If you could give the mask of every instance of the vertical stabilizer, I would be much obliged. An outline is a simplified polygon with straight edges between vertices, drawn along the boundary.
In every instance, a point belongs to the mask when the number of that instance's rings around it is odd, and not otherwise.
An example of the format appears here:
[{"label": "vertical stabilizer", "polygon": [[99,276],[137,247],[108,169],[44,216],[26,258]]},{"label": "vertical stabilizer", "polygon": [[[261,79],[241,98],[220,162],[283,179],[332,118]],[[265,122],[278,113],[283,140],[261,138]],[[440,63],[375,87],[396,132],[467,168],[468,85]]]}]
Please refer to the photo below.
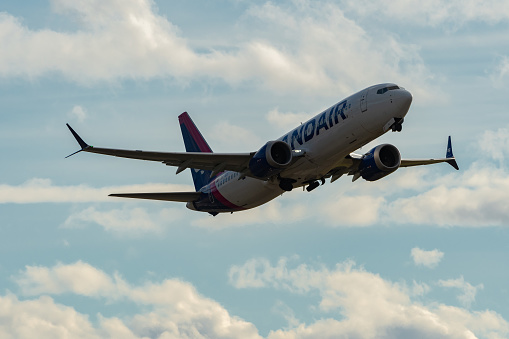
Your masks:
[{"label": "vertical stabilizer", "polygon": [[[188,152],[197,152],[212,153],[211,149],[194,123],[186,111],[178,117],[186,150]],[[202,170],[198,169],[191,169],[191,171],[196,191],[197,191],[210,182],[211,171]]]}]

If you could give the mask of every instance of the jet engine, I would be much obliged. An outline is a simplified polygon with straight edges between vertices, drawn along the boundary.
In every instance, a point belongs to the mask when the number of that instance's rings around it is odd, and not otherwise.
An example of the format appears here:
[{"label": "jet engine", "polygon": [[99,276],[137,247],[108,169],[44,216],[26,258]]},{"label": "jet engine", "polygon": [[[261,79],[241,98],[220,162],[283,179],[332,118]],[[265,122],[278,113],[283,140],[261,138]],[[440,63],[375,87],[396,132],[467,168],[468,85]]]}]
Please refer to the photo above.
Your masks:
[{"label": "jet engine", "polygon": [[368,181],[375,181],[397,170],[401,163],[401,157],[398,149],[394,146],[390,144],[383,144],[375,147],[367,153],[365,154],[359,167],[359,171],[362,178]]},{"label": "jet engine", "polygon": [[286,142],[280,141],[269,141],[259,150],[255,154],[251,159],[249,163],[249,169],[254,176],[261,178],[268,178],[278,173],[290,164],[292,160],[292,152],[290,147]]}]

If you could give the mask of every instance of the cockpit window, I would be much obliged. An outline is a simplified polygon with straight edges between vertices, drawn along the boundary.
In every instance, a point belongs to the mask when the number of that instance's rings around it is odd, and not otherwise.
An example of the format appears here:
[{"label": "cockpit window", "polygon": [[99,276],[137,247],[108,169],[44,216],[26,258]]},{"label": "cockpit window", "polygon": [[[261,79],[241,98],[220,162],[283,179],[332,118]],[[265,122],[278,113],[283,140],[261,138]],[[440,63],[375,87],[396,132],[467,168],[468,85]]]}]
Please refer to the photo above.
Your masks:
[{"label": "cockpit window", "polygon": [[391,90],[399,89],[399,87],[395,85],[391,86],[390,86],[382,88],[378,90],[377,89],[377,94],[383,94],[388,91]]}]

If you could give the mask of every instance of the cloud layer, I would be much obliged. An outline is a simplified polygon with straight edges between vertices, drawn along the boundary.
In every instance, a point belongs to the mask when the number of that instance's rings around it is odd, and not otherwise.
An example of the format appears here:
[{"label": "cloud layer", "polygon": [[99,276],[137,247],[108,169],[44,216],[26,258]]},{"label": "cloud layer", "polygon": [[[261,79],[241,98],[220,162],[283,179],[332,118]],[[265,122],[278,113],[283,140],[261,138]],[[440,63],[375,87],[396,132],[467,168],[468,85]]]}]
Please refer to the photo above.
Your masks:
[{"label": "cloud layer", "polygon": [[[305,264],[292,266],[289,259],[281,258],[275,266],[265,259],[252,259],[241,265],[232,266],[229,275],[231,284],[237,288],[272,288],[298,294],[309,294],[313,291],[319,292],[320,298],[319,309],[326,314],[339,314],[342,320],[338,320],[334,317],[325,317],[312,324],[301,324],[289,330],[279,330],[272,333],[271,338],[310,338],[314,337],[331,338],[336,337],[375,338],[406,338],[410,337],[443,338],[471,338],[482,337],[501,338],[509,333],[508,323],[499,315],[490,311],[472,312],[465,309],[439,304],[424,305],[411,298],[418,284],[422,292],[429,288],[421,289],[424,285],[415,283],[412,291],[404,284],[391,282],[356,266],[351,260],[339,263],[332,269],[319,265],[312,266]],[[440,281],[441,286],[465,287],[465,281]],[[464,298],[467,302],[476,297],[470,293]]]},{"label": "cloud layer", "polygon": [[[177,279],[167,279],[160,282],[146,282],[138,286],[128,283],[118,272],[111,275],[85,262],[79,261],[72,264],[58,264],[52,267],[28,266],[13,278],[26,300],[21,300],[14,294],[0,295],[0,333],[3,337],[30,338],[35,336],[39,338],[204,338],[261,338],[255,326],[251,323],[229,314],[227,310],[217,302],[199,294],[191,284]],[[265,259],[252,259],[240,266],[232,266],[229,273],[230,283],[238,289],[253,288],[271,288],[303,295],[311,295],[318,291],[321,299],[316,320],[309,324],[302,323],[295,317],[291,308],[279,301],[275,303],[275,312],[284,313],[291,323],[291,328],[271,330],[266,338],[335,338],[339,337],[374,338],[402,338],[415,337],[438,338],[503,338],[509,334],[509,324],[497,313],[490,311],[479,312],[437,303],[424,305],[412,299],[413,292],[403,283],[394,283],[356,266],[351,260],[339,263],[332,269],[319,265],[291,265],[295,259],[281,258],[275,266]],[[61,295],[77,295],[110,304],[133,303],[140,309],[135,314],[123,319],[98,315],[95,323],[85,315],[70,307],[57,303],[49,295],[57,297]],[[467,284],[463,279],[439,282],[443,287],[461,287]],[[28,321],[33,326],[26,326]]]},{"label": "cloud layer", "polygon": [[[0,13],[0,42],[4,51],[0,57],[0,76],[35,78],[56,72],[71,80],[82,84],[129,79],[171,78],[183,83],[202,78],[217,78],[233,86],[246,82],[253,82],[267,88],[282,92],[293,91],[311,93],[349,93],[373,82],[400,81],[412,86],[423,95],[431,90],[425,83],[432,76],[426,69],[414,46],[402,43],[392,36],[384,35],[375,39],[353,20],[345,15],[340,6],[325,2],[299,1],[281,5],[269,2],[248,7],[242,22],[237,23],[246,35],[241,43],[231,41],[225,45],[196,50],[182,32],[163,16],[159,15],[156,6],[149,0],[107,1],[85,0],[80,1],[52,0],[53,10],[76,23],[76,31],[64,32],[46,29],[35,31],[24,25],[21,20],[6,13]],[[268,32],[285,32],[276,35]]]},{"label": "cloud layer", "polygon": [[452,28],[458,28],[469,22],[475,21],[493,24],[503,21],[509,21],[509,9],[505,0],[492,0],[488,1],[474,0],[467,2],[456,0],[449,1],[441,0],[434,0],[416,3],[411,1],[403,0],[392,1],[386,4],[364,0],[360,1],[344,1],[352,12],[356,12],[359,15],[372,17],[381,16],[400,22],[411,25],[438,26]]},{"label": "cloud layer", "polygon": [[90,187],[86,185],[66,186],[60,186],[54,185],[50,179],[38,178],[32,178],[20,185],[14,185],[0,184],[0,203],[17,203],[21,204],[32,203],[63,202],[67,202],[71,203],[78,202],[126,202],[122,199],[117,199],[107,196],[112,193],[133,192],[154,192],[177,191],[191,191],[195,190],[191,186],[166,184],[149,183],[140,185],[116,186],[97,188]]},{"label": "cloud layer", "polygon": [[[125,207],[121,209],[104,210],[100,210],[92,206],[78,212],[73,213],[64,221],[63,228],[79,228],[84,227],[90,224],[96,224],[104,228],[105,232],[111,232],[120,235],[137,236],[148,233],[157,234],[162,233],[163,229],[162,225],[168,224],[167,220],[169,221],[178,222],[184,211],[183,209],[160,209],[156,215],[150,215],[145,209],[137,207],[133,208]],[[179,206],[182,208],[185,206]]]},{"label": "cloud layer", "polygon": [[[21,294],[25,296],[41,296],[36,299],[21,301],[15,296],[11,294],[1,297],[0,332],[1,337],[31,338],[147,338],[261,338],[253,324],[232,316],[218,303],[199,294],[191,284],[175,279],[168,279],[158,283],[149,282],[139,286],[132,286],[117,273],[112,276],[86,263],[79,261],[72,264],[58,264],[53,267],[29,266],[17,276],[13,278],[20,288]],[[94,298],[110,303],[115,303],[128,301],[139,305],[141,309],[148,308],[147,312],[138,313],[125,321],[114,317],[108,318],[98,315],[99,324],[95,327],[86,316],[71,308],[56,303],[48,295],[61,295],[70,294]],[[33,326],[25,326],[29,322]]]}]

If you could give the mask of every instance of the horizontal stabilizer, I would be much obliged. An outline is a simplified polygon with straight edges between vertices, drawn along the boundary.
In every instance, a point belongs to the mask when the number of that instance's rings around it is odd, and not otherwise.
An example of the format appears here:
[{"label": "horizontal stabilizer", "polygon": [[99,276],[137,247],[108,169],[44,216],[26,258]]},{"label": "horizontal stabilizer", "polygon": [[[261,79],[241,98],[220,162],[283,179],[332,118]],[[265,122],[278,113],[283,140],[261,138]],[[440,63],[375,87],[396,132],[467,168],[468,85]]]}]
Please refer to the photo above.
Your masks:
[{"label": "horizontal stabilizer", "polygon": [[407,167],[432,164],[445,162],[449,164],[458,171],[460,166],[458,166],[452,151],[452,145],[451,138],[449,135],[446,154],[446,158],[436,159],[402,159],[400,167]]},{"label": "horizontal stabilizer", "polygon": [[168,201],[183,202],[190,202],[195,201],[199,199],[202,193],[200,192],[161,192],[157,193],[135,193],[113,194],[108,195],[115,197],[132,198],[141,199],[158,200]]},{"label": "horizontal stabilizer", "polygon": [[401,167],[410,167],[414,166],[427,165],[439,163],[443,163],[445,162],[451,164],[454,168],[458,170],[457,165],[454,158],[441,158],[437,159],[401,159]]}]

